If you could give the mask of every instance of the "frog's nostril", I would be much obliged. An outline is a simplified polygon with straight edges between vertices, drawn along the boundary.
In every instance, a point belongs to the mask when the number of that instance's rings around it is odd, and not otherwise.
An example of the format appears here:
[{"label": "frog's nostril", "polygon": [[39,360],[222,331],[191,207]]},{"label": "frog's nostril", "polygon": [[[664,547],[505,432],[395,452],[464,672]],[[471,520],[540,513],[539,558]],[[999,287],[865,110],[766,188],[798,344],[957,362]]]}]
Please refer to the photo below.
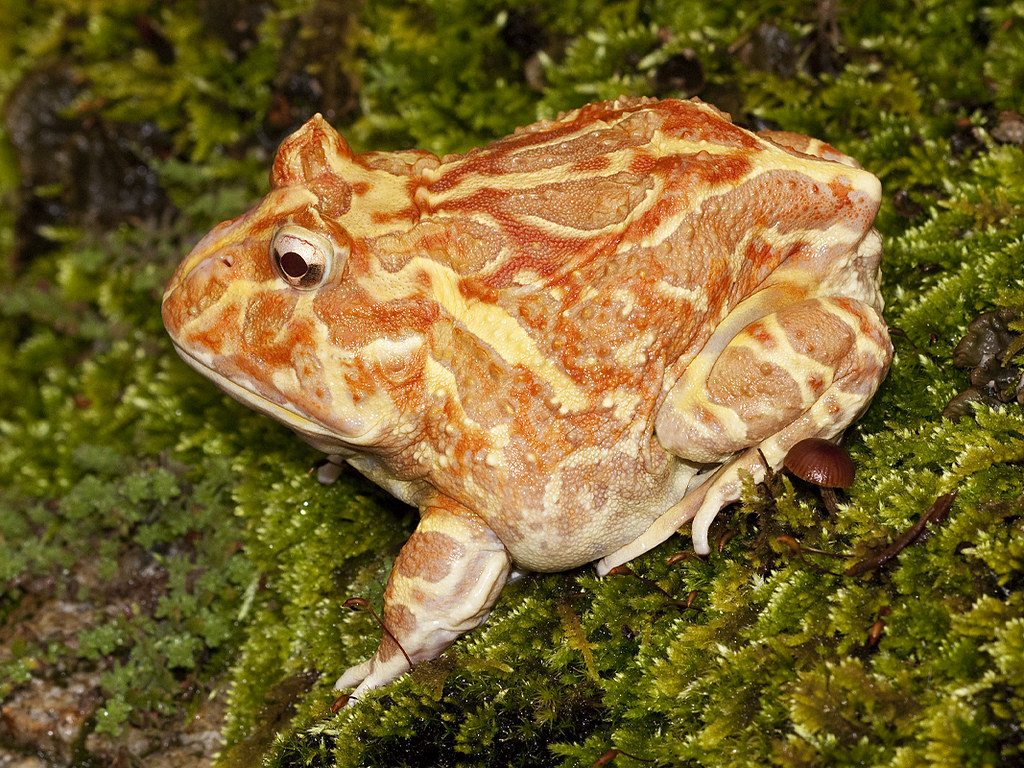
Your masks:
[{"label": "frog's nostril", "polygon": [[227,253],[221,256],[221,261],[225,266],[229,268],[233,267],[234,259],[232,254]]}]

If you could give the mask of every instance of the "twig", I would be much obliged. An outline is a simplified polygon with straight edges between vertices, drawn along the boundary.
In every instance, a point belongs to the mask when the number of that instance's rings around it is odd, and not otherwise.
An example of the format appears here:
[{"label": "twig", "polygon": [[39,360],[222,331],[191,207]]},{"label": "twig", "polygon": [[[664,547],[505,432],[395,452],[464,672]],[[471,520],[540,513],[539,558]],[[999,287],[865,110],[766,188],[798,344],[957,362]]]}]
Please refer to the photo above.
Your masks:
[{"label": "twig", "polygon": [[939,497],[926,512],[922,514],[919,520],[891,544],[878,554],[860,561],[842,572],[847,576],[857,576],[880,567],[896,556],[904,549],[911,544],[922,534],[929,523],[938,523],[944,520],[950,509],[958,491],[954,491]]}]

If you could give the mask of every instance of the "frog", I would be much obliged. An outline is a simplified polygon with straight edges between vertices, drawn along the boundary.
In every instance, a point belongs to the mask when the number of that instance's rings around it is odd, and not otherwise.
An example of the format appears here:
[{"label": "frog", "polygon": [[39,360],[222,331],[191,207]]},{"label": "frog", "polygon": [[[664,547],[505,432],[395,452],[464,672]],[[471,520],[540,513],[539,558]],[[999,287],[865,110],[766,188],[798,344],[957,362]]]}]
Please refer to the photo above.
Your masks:
[{"label": "frog", "polygon": [[355,700],[445,652],[458,637],[482,625],[508,581],[528,572],[563,572],[593,563],[601,576],[657,547],[678,532],[690,535],[695,553],[708,554],[710,525],[720,511],[739,499],[744,484],[778,470],[789,448],[809,436],[834,441],[864,412],[887,372],[893,354],[879,289],[882,246],[874,222],[881,198],[881,182],[853,159],[821,140],[786,131],[748,131],[702,100],[621,98],[586,105],[531,124],[485,146],[441,157],[418,149],[357,152],[318,114],[282,142],[272,164],[270,192],[248,212],[211,230],[179,264],[162,299],[163,322],[181,358],[234,398],[286,425],[307,442],[419,510],[418,525],[397,554],[383,597],[381,642],[372,657],[346,670],[336,683]]}]

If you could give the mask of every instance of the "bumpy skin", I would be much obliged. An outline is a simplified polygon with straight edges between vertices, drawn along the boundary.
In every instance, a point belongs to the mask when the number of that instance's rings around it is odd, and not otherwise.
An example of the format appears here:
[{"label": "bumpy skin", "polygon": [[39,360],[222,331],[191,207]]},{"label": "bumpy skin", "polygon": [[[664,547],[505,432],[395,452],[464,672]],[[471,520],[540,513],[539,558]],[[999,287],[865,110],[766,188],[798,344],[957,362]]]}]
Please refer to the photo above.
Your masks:
[{"label": "bumpy skin", "polygon": [[878,179],[829,146],[793,133],[750,134],[701,101],[621,100],[592,105],[522,129],[488,147],[440,159],[421,151],[355,154],[318,115],[284,142],[274,163],[272,192],[252,211],[211,231],[181,264],[164,296],[163,319],[182,357],[237,399],[287,424],[316,447],[339,457],[422,512],[421,523],[399,555],[385,594],[384,621],[389,630],[374,658],[347,671],[337,683],[360,692],[389,682],[417,661],[436,656],[460,634],[482,623],[513,567],[553,572],[597,560],[601,573],[655,546],[691,519],[695,550],[708,552],[707,528],[720,509],[738,498],[742,470],[760,480],[766,463],[777,469],[790,445],[808,436],[835,437],[863,411],[884,376],[892,354],[878,290],[880,239],[871,227],[881,197]]}]

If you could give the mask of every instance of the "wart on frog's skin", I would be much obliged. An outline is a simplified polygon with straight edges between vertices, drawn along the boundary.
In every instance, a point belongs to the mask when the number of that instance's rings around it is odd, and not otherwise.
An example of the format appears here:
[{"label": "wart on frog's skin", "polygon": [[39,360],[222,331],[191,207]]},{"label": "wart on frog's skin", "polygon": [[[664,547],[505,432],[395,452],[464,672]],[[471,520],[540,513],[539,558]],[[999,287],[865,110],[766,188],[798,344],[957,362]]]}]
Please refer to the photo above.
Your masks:
[{"label": "wart on frog's skin", "polygon": [[460,634],[482,624],[513,568],[554,572],[594,561],[602,574],[661,543],[688,521],[696,552],[708,552],[707,529],[718,511],[738,498],[743,471],[758,480],[804,437],[834,438],[866,408],[892,357],[879,291],[880,238],[871,227],[880,201],[879,180],[829,145],[794,133],[742,131],[714,107],[697,101],[622,99],[587,106],[529,126],[484,148],[440,159],[423,151],[354,153],[319,115],[284,142],[274,162],[271,193],[246,215],[213,229],[181,263],[164,296],[164,321],[181,357],[237,399],[271,416],[422,511],[421,522],[398,556],[386,590],[382,621],[388,629],[375,656],[342,675],[338,687],[356,686],[355,697],[440,653]]}]

